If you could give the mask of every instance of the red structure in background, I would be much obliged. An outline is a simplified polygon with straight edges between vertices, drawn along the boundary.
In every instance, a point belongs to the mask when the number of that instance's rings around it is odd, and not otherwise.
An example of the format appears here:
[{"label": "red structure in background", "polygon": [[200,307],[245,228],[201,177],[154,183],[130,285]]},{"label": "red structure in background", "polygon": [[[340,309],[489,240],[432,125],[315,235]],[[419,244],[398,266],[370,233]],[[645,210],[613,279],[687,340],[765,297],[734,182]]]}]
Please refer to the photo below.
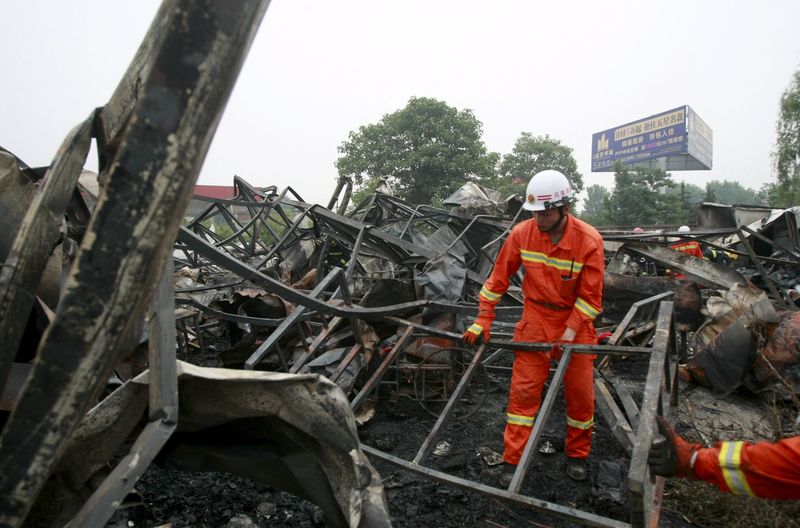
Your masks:
[{"label": "red structure in background", "polygon": [[232,199],[235,195],[235,186],[209,185],[199,185],[195,185],[194,195],[218,199]]}]

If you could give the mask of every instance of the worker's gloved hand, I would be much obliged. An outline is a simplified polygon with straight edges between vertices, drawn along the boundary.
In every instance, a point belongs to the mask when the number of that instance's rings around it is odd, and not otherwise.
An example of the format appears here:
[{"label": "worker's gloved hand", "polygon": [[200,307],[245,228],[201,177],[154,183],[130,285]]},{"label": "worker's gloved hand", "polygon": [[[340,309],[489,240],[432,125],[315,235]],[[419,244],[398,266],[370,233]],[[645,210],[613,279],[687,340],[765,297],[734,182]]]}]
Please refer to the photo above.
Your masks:
[{"label": "worker's gloved hand", "polygon": [[693,456],[702,446],[698,444],[688,442],[678,435],[663,417],[658,416],[657,421],[660,434],[654,440],[651,446],[648,461],[652,472],[657,475],[668,477],[674,476],[692,479],[696,478],[693,469],[694,462]]},{"label": "worker's gloved hand", "polygon": [[478,316],[470,327],[468,327],[462,338],[463,342],[468,345],[475,345],[481,337],[484,343],[489,341],[491,327],[495,317],[493,313],[481,311]]}]

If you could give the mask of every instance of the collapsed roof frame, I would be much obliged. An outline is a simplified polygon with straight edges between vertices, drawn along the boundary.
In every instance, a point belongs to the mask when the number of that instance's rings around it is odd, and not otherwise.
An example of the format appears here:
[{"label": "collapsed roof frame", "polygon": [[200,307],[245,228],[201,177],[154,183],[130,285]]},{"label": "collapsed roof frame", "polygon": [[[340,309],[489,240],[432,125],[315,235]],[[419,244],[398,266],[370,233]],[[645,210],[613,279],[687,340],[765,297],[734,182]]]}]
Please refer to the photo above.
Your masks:
[{"label": "collapsed roof frame", "polygon": [[[564,345],[564,353],[551,383],[517,472],[508,490],[501,490],[434,470],[421,464],[467,388],[477,367],[492,362],[501,350],[548,351],[554,346],[549,343],[524,343],[489,341],[488,348],[497,352],[484,360],[485,346],[481,346],[472,358],[432,429],[412,461],[406,461],[368,446],[362,448],[370,455],[433,480],[538,509],[587,525],[609,527],[646,526],[659,515],[658,505],[664,479],[656,479],[656,487],[652,486],[646,461],[654,433],[653,425],[656,414],[666,414],[677,399],[677,368],[670,360],[676,342],[672,317],[672,303],[666,300],[673,294],[668,292],[634,304],[611,338],[610,345]],[[519,494],[533,453],[549,414],[572,353],[589,353],[603,356],[645,354],[651,357],[640,409],[628,395],[623,401],[628,418],[619,409],[607,388],[600,392],[602,403],[598,406],[606,416],[614,434],[631,456],[629,479],[631,516],[630,524]],[[382,319],[403,328],[398,339],[369,379],[351,400],[351,406],[355,412],[391,371],[399,366],[406,346],[415,332],[460,342],[462,335],[405,320],[395,315],[412,308],[435,307],[439,310],[471,315],[476,308],[457,304],[425,300],[366,309],[349,303],[333,306],[318,297],[336,283],[347,299],[348,286],[342,269],[335,269],[320,282],[319,287],[309,294],[295,290],[241,263],[183,229],[178,239],[213,263],[235,273],[272,293],[298,304],[297,318],[288,317],[269,336],[247,362],[245,368],[253,368],[309,307],[317,313],[333,315],[322,332],[289,371],[298,372],[340,320],[347,317],[368,321]],[[363,347],[360,336],[336,367],[332,380],[337,379]],[[499,308],[507,315],[519,312],[517,307],[509,309]],[[357,321],[352,326],[355,336],[361,331]],[[635,346],[638,341],[645,346]]]},{"label": "collapsed roof frame", "polygon": [[[32,275],[3,282],[3,314],[22,311],[15,294],[34,287],[52,239],[43,215],[61,217],[87,152],[91,134],[99,140],[104,190],[82,242],[60,306],[45,337],[27,390],[0,438],[0,518],[5,524],[20,525],[69,436],[121,356],[133,347],[138,323],[148,309],[172,247],[171,242],[225,102],[268,1],[242,1],[234,8],[219,9],[180,0],[166,0],[135,60],[110,102],[77,127],[66,140],[43,183],[40,201],[25,221],[3,273],[33,270]],[[361,320],[386,319],[410,308],[433,307],[463,314],[474,314],[475,307],[434,301],[419,301],[375,308],[352,306],[348,281],[355,268],[335,269],[319,281],[316,291],[309,295],[290,288],[230,255],[221,260],[218,246],[245,258],[277,251],[260,243],[256,234],[267,210],[283,203],[302,213],[295,221],[285,212],[281,217],[290,235],[271,232],[278,246],[290,243],[292,230],[299,229],[304,216],[314,216],[323,230],[352,242],[355,262],[360,251],[413,267],[440,254],[403,238],[414,224],[444,217],[463,227],[456,241],[478,225],[490,228],[487,243],[472,249],[476,258],[497,244],[513,223],[464,216],[427,207],[414,207],[405,218],[406,224],[399,236],[285,196],[250,191],[242,184],[239,200],[231,201],[255,211],[255,220],[239,226],[232,237],[217,238],[212,246],[188,229],[180,231],[181,242],[204,256],[304,308],[296,319],[277,323],[275,333],[281,336],[280,325],[292,326],[305,311],[348,319],[358,342]],[[653,414],[665,406],[661,385],[669,386],[666,319],[672,319],[665,304],[659,318],[651,351],[651,370],[639,420],[638,451],[634,451],[631,474],[646,474],[646,454],[652,434]],[[156,352],[151,364],[160,382],[152,384],[150,426],[131,453],[153,455],[175,424],[174,361]],[[105,507],[82,512],[107,515],[116,498],[135,482],[135,471],[124,486],[103,487],[99,498]],[[171,49],[191,49],[207,68],[188,71],[176,66]],[[570,353],[636,353],[635,347],[565,347],[565,366]],[[437,435],[470,380],[466,375],[431,434]],[[534,504],[578,520],[609,523],[533,499]],[[491,347],[546,350],[552,345],[492,342]],[[337,284],[344,305],[331,304],[323,292]],[[355,343],[333,376],[334,380],[359,351],[362,343]],[[175,340],[166,328],[153,331],[169,349]],[[170,312],[168,292],[158,294],[159,313]],[[17,332],[19,317],[3,318],[3,330]],[[428,328],[392,319],[395,323],[406,326],[405,335]],[[164,109],[175,109],[184,119],[166,120]],[[469,373],[482,361],[483,351],[473,357]],[[641,499],[646,502],[647,481],[634,481],[642,488]],[[511,485],[518,491],[524,477],[522,471]],[[429,440],[417,454],[421,462],[430,446]],[[234,227],[238,221],[214,207]],[[368,388],[352,401],[355,406],[369,392]],[[470,279],[479,284],[483,277],[471,271]],[[396,359],[402,351],[402,343],[391,356]],[[549,391],[545,399],[550,406],[554,398]],[[249,364],[253,369],[260,359],[255,356]],[[378,374],[369,386],[381,382]],[[310,346],[305,360],[315,352]]]}]

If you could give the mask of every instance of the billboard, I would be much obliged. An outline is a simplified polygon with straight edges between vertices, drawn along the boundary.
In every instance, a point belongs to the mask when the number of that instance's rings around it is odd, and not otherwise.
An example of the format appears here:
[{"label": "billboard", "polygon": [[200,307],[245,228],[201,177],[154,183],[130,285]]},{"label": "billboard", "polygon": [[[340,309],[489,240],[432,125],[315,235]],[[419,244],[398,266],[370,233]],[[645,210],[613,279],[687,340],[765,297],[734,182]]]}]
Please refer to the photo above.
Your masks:
[{"label": "billboard", "polygon": [[679,107],[613,128],[592,134],[592,172],[613,172],[613,165],[617,162],[667,170],[707,170],[712,168],[713,133],[710,127],[687,105]]}]

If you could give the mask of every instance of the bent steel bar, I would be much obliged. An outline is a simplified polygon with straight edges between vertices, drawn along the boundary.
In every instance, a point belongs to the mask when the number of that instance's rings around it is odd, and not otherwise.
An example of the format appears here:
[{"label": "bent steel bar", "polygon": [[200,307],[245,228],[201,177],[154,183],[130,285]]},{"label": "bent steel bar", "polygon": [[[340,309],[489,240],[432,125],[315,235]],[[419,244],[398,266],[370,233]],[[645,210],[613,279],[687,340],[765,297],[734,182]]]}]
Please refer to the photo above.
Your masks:
[{"label": "bent steel bar", "polygon": [[629,524],[576,509],[563,506],[542,500],[510,492],[457,477],[409,462],[376,449],[362,444],[361,449],[369,455],[401,468],[418,474],[430,479],[459,488],[519,504],[541,510],[565,519],[576,521],[585,526],[604,528],[630,528]]}]

